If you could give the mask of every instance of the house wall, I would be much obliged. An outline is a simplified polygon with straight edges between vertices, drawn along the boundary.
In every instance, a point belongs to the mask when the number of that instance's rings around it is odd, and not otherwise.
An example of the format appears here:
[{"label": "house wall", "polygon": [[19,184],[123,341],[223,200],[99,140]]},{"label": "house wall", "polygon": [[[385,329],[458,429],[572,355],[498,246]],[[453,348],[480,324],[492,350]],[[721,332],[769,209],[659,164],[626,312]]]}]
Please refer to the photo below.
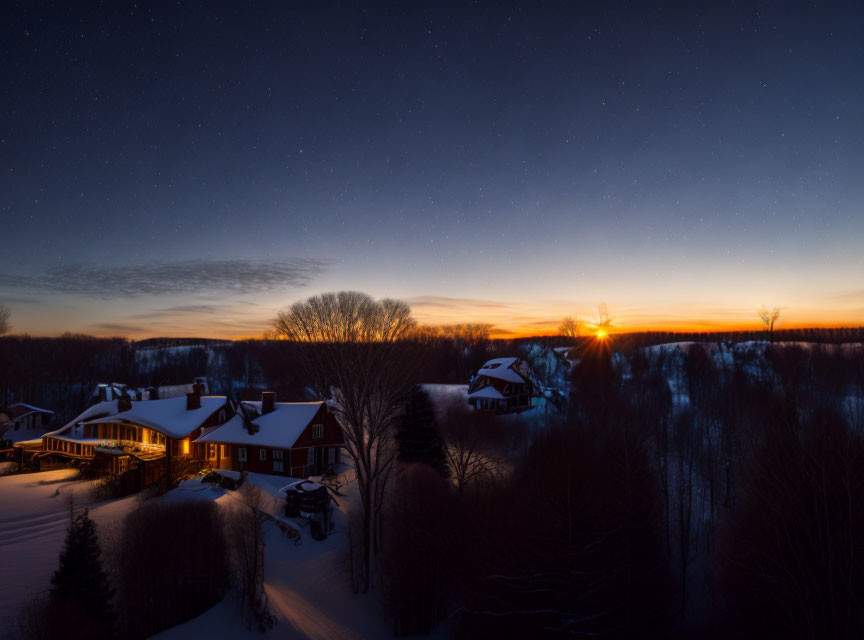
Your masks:
[{"label": "house wall", "polygon": [[[484,387],[487,383],[504,395],[505,399],[486,401],[486,406],[483,410],[495,412],[507,412],[531,406],[531,387],[529,383],[523,384],[509,383],[499,379],[485,376],[481,376],[476,384],[471,387],[478,389]],[[480,406],[479,399],[473,398],[468,401],[475,409]]]},{"label": "house wall", "polygon": [[[296,477],[303,477],[324,473],[331,457],[338,463],[341,459],[341,450],[344,445],[341,428],[333,415],[323,406],[301,434],[292,449],[278,449],[271,447],[261,447],[253,445],[245,445],[246,457],[246,462],[239,461],[239,450],[243,445],[227,445],[229,449],[230,461],[221,460],[220,468],[258,473]],[[317,424],[324,424],[323,438],[312,439],[312,427]],[[311,470],[308,464],[309,448],[315,448],[313,455],[315,462]],[[282,462],[282,469],[280,472],[273,462]],[[334,455],[329,454],[329,449],[335,449]],[[275,457],[276,452],[281,452],[281,458]],[[262,460],[261,450],[265,452]]]}]

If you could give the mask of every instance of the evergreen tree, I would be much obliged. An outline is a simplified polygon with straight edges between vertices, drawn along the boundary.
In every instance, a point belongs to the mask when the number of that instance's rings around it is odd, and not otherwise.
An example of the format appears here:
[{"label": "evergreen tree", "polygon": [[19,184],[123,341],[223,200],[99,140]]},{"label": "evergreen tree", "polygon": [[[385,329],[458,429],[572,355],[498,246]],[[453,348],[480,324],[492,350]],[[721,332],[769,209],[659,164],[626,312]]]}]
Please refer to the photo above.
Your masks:
[{"label": "evergreen tree", "polygon": [[396,437],[399,448],[399,461],[413,463],[422,463],[428,465],[440,473],[446,475],[448,471],[446,460],[438,432],[432,403],[428,395],[420,386],[416,386],[410,395],[406,407],[404,415],[397,428]]},{"label": "evergreen tree", "polygon": [[95,526],[86,511],[74,517],[68,530],[65,546],[60,556],[60,565],[51,580],[52,586],[51,594],[52,624],[62,625],[63,635],[69,637],[107,638],[113,635],[114,614],[112,607],[114,592],[110,587],[101,562],[101,551]]}]

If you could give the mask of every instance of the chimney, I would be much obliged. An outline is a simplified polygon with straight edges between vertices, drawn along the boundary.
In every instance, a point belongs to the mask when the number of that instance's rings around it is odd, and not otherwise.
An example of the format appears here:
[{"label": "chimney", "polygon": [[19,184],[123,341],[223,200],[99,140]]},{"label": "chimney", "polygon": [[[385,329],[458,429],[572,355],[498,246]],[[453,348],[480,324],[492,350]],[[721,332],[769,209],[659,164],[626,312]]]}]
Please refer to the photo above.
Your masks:
[{"label": "chimney", "polygon": [[200,397],[204,392],[205,386],[203,383],[196,379],[192,386],[193,392],[197,394]]},{"label": "chimney", "polygon": [[187,393],[186,398],[187,398],[186,409],[189,410],[201,409],[201,397],[200,393],[192,392],[194,393]]},{"label": "chimney", "polygon": [[128,394],[124,393],[118,400],[118,412],[122,412],[127,411],[132,409],[132,402],[131,398]]},{"label": "chimney", "polygon": [[148,399],[151,400],[155,400],[159,399],[158,387],[153,386],[155,387],[148,387],[147,389],[148,395]]},{"label": "chimney", "polygon": [[261,414],[263,415],[275,411],[275,393],[271,391],[266,391],[262,392],[261,405]]}]

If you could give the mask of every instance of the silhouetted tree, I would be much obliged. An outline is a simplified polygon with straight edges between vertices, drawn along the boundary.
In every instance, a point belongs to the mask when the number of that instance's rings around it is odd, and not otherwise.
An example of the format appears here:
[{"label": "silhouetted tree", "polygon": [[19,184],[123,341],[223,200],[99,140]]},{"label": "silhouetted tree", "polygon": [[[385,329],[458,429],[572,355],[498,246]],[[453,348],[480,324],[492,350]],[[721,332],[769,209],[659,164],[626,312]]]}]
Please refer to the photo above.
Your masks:
[{"label": "silhouetted tree", "polygon": [[112,603],[114,595],[102,566],[101,551],[95,525],[86,511],[74,517],[68,530],[65,545],[60,557],[59,567],[51,579],[50,624],[53,629],[60,631],[62,636],[80,638],[112,638],[115,618]]},{"label": "silhouetted tree", "polygon": [[357,291],[317,296],[296,304],[278,314],[273,324],[281,337],[308,345],[302,361],[321,397],[334,396],[334,414],[339,421],[348,452],[354,462],[361,505],[359,529],[360,547],[356,586],[365,592],[373,585],[373,558],[381,547],[381,518],[387,484],[398,452],[393,435],[404,401],[416,382],[413,375],[417,365],[416,344],[405,341],[415,324],[408,305],[401,301],[386,299],[378,301]]},{"label": "silhouetted tree", "polygon": [[157,499],[144,503],[127,515],[123,522],[116,550],[120,617],[123,624],[123,638],[144,638],[186,621],[204,612],[222,599],[230,583],[230,567],[224,522],[219,507],[213,502],[166,503]]},{"label": "silhouetted tree", "polygon": [[760,319],[767,328],[768,332],[769,341],[773,342],[774,327],[780,315],[780,310],[777,306],[770,309],[768,309],[764,305],[756,312]]},{"label": "silhouetted tree", "polygon": [[583,325],[582,321],[572,316],[567,316],[561,320],[558,331],[560,335],[567,337],[574,338],[580,337],[582,333]]},{"label": "silhouetted tree", "polygon": [[864,544],[864,447],[861,437],[850,433],[837,411],[820,409],[804,424],[794,428],[794,415],[774,421],[746,474],[740,504],[726,531],[718,562],[725,607],[720,616],[739,637],[842,638],[861,637],[864,626],[864,556],[859,552]]},{"label": "silhouetted tree", "polygon": [[3,335],[11,330],[11,325],[9,321],[10,315],[9,308],[3,305],[0,305],[0,335]]},{"label": "silhouetted tree", "polygon": [[399,458],[400,462],[426,464],[440,473],[447,474],[447,464],[439,435],[433,406],[428,394],[418,385],[412,391],[407,401],[404,413],[396,429],[396,438],[399,449]]},{"label": "silhouetted tree", "polygon": [[450,493],[445,479],[425,464],[400,465],[398,481],[394,488],[388,521],[388,543],[382,555],[382,564],[385,605],[393,621],[394,635],[403,635],[428,632],[446,617],[448,597],[453,586],[450,574],[453,547],[460,544],[459,536],[462,526],[458,517],[458,505]]}]

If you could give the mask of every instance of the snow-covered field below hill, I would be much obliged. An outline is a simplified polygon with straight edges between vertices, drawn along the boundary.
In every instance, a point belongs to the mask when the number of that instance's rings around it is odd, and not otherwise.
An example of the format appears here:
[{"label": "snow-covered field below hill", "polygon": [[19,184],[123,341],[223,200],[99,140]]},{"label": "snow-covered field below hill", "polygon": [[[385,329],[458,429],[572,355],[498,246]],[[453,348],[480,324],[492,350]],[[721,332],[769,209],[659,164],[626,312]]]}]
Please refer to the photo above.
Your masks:
[{"label": "snow-covered field below hill", "polygon": [[[347,511],[356,508],[356,493],[352,484],[344,488],[334,515],[335,528],[327,539],[319,542],[312,538],[307,527],[298,525],[300,544],[282,534],[274,522],[265,522],[265,589],[277,624],[264,638],[353,639],[390,637],[390,626],[382,615],[377,591],[365,596],[355,594],[350,590],[347,563]],[[77,479],[76,471],[61,470],[0,477],[0,636],[13,628],[20,608],[34,596],[50,588],[50,579],[57,566],[69,521],[69,495],[74,496],[76,508],[87,506],[97,525],[104,549],[115,539],[124,516],[138,504],[137,496],[104,502],[95,502],[90,483]],[[230,593],[223,601],[197,618],[161,633],[158,638],[262,638],[262,633],[248,629],[239,616],[236,598]],[[202,500],[213,501],[225,509],[234,509],[241,505],[242,495],[190,479],[158,499],[169,502]],[[281,502],[277,491],[290,482],[289,478],[251,473],[246,481],[262,488],[271,499],[265,501],[265,509],[275,516]],[[429,637],[444,637],[444,630]]]}]

